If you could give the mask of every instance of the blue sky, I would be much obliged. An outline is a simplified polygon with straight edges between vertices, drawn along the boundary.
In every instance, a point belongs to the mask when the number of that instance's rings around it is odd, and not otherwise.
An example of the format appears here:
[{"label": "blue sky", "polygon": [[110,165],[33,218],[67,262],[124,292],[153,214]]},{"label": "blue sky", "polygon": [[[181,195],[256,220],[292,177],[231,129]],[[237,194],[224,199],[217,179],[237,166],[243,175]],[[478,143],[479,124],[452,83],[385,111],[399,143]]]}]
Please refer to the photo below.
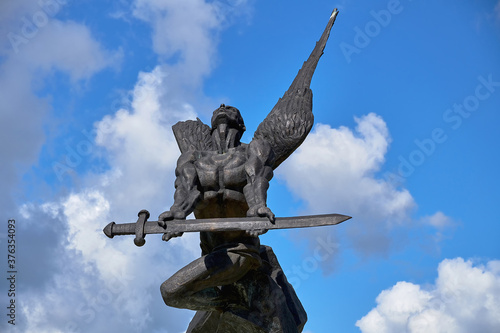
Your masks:
[{"label": "blue sky", "polygon": [[[145,247],[135,248],[131,237],[109,240],[100,231],[110,221],[133,222],[138,211],[146,207],[155,216],[172,205],[175,162],[179,153],[170,128],[176,121],[198,118],[206,122],[220,102],[238,107],[248,128],[242,140],[249,143],[256,128],[288,87],[324,29],[333,8],[341,10],[312,82],[315,126],[304,144],[277,169],[268,194],[268,205],[277,216],[335,213],[350,215],[354,219],[335,227],[268,232],[261,242],[272,246],[310,317],[303,332],[497,332],[500,326],[500,222],[495,208],[500,199],[498,192],[500,80],[500,3],[495,0],[443,2],[418,0],[360,1],[262,1],[251,0],[5,1],[0,3],[0,100],[1,116],[0,213],[0,248],[7,250],[7,219],[16,219],[16,326],[9,325],[5,313],[0,323],[1,332],[184,332],[194,312],[165,307],[158,288],[166,278],[199,255],[197,235],[187,235],[164,244],[159,237],[149,236]],[[8,283],[2,278],[0,303],[6,314]],[[1,270],[8,271],[5,258]]]}]

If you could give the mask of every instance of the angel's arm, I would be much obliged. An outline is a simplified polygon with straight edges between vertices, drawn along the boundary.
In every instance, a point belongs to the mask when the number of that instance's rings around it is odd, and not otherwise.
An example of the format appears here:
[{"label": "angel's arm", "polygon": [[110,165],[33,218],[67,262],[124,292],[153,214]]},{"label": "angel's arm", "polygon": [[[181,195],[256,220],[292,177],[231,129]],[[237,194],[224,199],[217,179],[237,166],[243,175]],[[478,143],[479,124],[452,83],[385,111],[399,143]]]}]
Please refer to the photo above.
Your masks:
[{"label": "angel's arm", "polygon": [[212,150],[211,143],[210,128],[198,119],[195,121],[191,120],[178,122],[172,127],[175,138],[181,151],[181,155],[178,160],[175,172],[176,175],[174,199],[174,203],[170,210],[164,212],[160,215],[158,220],[161,225],[165,225],[164,221],[174,219],[184,219],[193,211],[201,196],[198,186],[199,180],[194,163],[195,159],[194,152],[199,151]]},{"label": "angel's arm", "polygon": [[249,208],[246,216],[260,216],[267,217],[272,221],[274,221],[274,215],[271,210],[267,207],[267,190],[269,186],[269,182],[273,176],[273,171],[272,167],[274,158],[274,154],[270,145],[267,141],[254,139],[247,148],[247,161],[245,165],[245,170],[247,178],[247,184],[244,188],[244,194],[248,204]]},{"label": "angel's arm", "polygon": [[176,176],[174,199],[174,203],[169,211],[162,213],[159,218],[159,221],[164,221],[175,218],[176,219],[184,219],[191,213],[192,213],[196,205],[200,201],[201,194],[198,188],[199,179],[194,164],[194,152],[192,151],[181,154],[178,160],[175,172]]}]

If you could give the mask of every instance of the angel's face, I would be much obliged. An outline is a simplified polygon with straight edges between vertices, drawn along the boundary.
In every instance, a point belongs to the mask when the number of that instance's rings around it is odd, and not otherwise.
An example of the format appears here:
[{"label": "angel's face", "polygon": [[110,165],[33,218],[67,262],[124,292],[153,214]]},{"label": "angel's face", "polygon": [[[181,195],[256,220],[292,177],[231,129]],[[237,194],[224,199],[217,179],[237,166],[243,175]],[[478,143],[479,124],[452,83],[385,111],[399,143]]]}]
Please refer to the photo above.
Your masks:
[{"label": "angel's face", "polygon": [[238,129],[242,134],[245,130],[243,119],[238,109],[230,106],[226,106],[223,104],[219,108],[214,111],[211,122],[212,124],[212,129],[214,129],[221,124],[227,124],[228,127]]}]

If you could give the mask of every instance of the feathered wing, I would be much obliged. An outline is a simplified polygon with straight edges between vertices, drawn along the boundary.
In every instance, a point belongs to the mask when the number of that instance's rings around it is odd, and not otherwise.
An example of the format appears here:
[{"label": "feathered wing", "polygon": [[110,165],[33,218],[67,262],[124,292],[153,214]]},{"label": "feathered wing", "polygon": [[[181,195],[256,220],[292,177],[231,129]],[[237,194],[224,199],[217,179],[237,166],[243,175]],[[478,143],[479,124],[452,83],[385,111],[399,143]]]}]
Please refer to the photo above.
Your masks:
[{"label": "feathered wing", "polygon": [[172,129],[181,153],[195,150],[206,151],[214,150],[213,145],[211,138],[211,128],[207,125],[202,122],[198,117],[196,121],[191,120],[185,121],[181,121],[172,126]]},{"label": "feathered wing", "polygon": [[338,12],[335,8],[324,31],[308,59],[303,65],[289,88],[264,120],[258,127],[254,135],[254,139],[267,141],[273,149],[275,156],[274,169],[280,165],[291,153],[297,149],[304,140],[310,131],[313,125],[314,117],[312,111],[312,92],[310,88],[311,80],[319,60],[322,54]]}]

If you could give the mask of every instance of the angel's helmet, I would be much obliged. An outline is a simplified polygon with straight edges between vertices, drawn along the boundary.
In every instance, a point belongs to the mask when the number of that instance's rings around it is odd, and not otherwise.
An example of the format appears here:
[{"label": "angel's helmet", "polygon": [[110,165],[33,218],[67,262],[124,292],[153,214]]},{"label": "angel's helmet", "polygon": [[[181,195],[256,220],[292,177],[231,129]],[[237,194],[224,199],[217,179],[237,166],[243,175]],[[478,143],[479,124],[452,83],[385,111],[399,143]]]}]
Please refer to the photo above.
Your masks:
[{"label": "angel's helmet", "polygon": [[211,123],[212,131],[217,128],[221,124],[227,124],[228,127],[237,129],[240,135],[241,136],[246,129],[243,119],[238,109],[234,107],[230,106],[226,106],[225,104],[221,104],[219,108],[214,111],[212,116]]}]

